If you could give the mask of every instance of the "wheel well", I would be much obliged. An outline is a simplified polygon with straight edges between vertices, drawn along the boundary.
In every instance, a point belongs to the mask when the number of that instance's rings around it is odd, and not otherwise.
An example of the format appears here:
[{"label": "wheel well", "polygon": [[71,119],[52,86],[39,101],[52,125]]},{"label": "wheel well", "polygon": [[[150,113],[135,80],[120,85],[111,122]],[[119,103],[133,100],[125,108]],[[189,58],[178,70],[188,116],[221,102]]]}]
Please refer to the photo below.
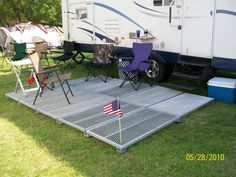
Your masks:
[{"label": "wheel well", "polygon": [[156,51],[152,51],[151,55],[150,55],[149,59],[157,61],[157,62],[162,64],[166,64],[166,63],[162,56]]},{"label": "wheel well", "polygon": [[121,47],[115,47],[112,52],[111,54],[112,56],[123,57],[133,57],[133,53],[131,48]]}]

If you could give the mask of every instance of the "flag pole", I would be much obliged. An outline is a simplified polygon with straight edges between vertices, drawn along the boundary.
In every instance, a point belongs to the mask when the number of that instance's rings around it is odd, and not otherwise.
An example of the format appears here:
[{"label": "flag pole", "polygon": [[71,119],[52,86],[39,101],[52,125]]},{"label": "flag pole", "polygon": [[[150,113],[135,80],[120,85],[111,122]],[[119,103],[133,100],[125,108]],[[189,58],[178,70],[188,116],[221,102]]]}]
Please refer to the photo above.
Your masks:
[{"label": "flag pole", "polygon": [[[120,140],[120,144],[122,144],[122,134],[121,130],[122,132],[121,125],[121,117],[118,116],[119,122],[119,134]],[[119,106],[119,110],[120,108],[120,104],[117,96],[117,103]]]},{"label": "flag pole", "polygon": [[122,140],[121,127],[121,117],[119,117],[119,126],[120,132],[119,130],[120,140],[120,144],[122,144]]}]

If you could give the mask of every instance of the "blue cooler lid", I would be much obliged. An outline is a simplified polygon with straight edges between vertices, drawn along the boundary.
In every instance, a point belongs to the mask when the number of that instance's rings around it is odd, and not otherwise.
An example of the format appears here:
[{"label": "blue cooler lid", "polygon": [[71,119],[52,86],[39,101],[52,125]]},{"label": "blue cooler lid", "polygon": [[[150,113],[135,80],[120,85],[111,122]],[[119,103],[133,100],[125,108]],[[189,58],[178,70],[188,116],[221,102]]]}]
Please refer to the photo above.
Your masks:
[{"label": "blue cooler lid", "polygon": [[236,88],[236,79],[225,78],[221,77],[216,77],[212,78],[211,80],[209,80],[207,84],[208,84],[208,86],[224,87],[225,88]]}]

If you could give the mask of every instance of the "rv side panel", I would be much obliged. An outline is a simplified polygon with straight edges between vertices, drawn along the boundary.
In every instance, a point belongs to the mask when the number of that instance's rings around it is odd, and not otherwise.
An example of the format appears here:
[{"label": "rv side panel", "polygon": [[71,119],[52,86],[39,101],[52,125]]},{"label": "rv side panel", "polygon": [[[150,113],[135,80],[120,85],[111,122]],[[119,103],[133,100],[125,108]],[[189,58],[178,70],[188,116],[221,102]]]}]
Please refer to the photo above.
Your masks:
[{"label": "rv side panel", "polygon": [[216,13],[215,29],[214,40],[214,55],[213,66],[219,69],[227,70],[232,71],[236,71],[236,49],[235,45],[236,37],[236,1],[234,0],[217,0],[215,13]]}]

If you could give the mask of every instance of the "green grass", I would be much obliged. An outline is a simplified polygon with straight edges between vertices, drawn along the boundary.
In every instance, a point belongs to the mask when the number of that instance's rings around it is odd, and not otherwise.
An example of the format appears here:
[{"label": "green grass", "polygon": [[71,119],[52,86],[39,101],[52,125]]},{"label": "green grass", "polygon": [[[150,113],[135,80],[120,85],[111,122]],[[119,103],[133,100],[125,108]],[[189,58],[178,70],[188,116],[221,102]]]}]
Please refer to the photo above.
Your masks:
[{"label": "green grass", "polygon": [[[5,66],[4,68],[0,68],[0,177],[19,177],[42,176],[69,177],[73,176],[94,177],[115,177],[119,176],[150,177],[209,177],[231,177],[236,176],[236,111],[235,104],[231,105],[215,102],[208,106],[185,117],[181,123],[174,124],[150,136],[144,140],[129,148],[127,152],[121,155],[117,154],[113,147],[93,138],[85,138],[83,133],[65,125],[59,125],[52,119],[40,114],[37,114],[32,110],[12,100],[5,97],[5,93],[13,91],[15,82],[15,76],[13,72],[9,71],[9,67]],[[225,154],[225,161],[187,161],[185,157],[187,153],[198,154],[212,154],[214,153]],[[73,73],[73,78],[82,77],[86,75],[85,68],[82,64],[73,69],[65,68]]]}]

